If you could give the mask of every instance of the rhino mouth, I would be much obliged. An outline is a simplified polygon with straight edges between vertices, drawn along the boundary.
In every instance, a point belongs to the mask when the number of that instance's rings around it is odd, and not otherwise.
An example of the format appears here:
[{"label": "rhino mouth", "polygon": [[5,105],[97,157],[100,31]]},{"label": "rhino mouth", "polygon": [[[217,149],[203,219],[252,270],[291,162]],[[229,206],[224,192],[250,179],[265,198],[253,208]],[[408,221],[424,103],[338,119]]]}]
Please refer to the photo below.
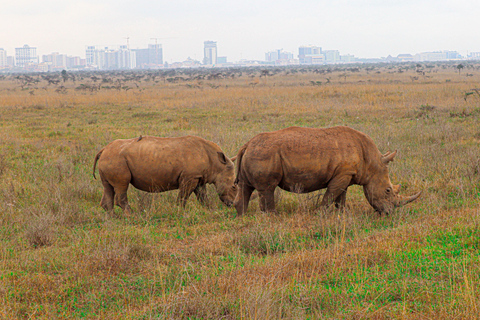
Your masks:
[{"label": "rhino mouth", "polygon": [[388,215],[393,212],[394,208],[396,207],[394,204],[387,201],[381,201],[383,202],[379,203],[372,204],[372,206],[379,215],[384,215],[382,214]]},{"label": "rhino mouth", "polygon": [[234,201],[235,197],[232,197],[232,195],[231,195],[227,193],[219,195],[220,199],[222,203],[229,207],[232,207],[234,205]]},{"label": "rhino mouth", "polygon": [[234,202],[236,198],[238,192],[238,188],[236,184],[228,188],[223,192],[219,193],[220,200],[227,206],[230,207],[234,206]]},{"label": "rhino mouth", "polygon": [[233,207],[234,202],[230,201],[225,202],[223,203],[228,207]]}]

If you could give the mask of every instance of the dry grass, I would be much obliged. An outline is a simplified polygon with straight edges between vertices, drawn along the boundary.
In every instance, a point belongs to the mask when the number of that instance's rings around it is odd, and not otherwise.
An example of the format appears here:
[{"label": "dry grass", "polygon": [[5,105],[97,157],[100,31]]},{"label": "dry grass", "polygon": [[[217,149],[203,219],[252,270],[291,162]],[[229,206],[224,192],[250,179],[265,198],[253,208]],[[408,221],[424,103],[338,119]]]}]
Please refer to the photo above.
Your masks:
[{"label": "dry grass", "polygon": [[[415,72],[415,66],[362,65],[359,70],[274,69],[269,77],[260,77],[261,70],[244,70],[227,79],[194,79],[191,73],[125,80],[131,74],[96,75],[121,80],[123,89],[111,89],[106,81],[98,89],[75,89],[101,83],[81,74],[73,81],[49,86],[45,80],[26,85],[23,80],[10,77],[0,79],[0,319],[86,318],[91,319],[378,319],[402,318],[411,319],[475,319],[480,312],[479,226],[480,174],[480,98],[472,94],[464,101],[465,93],[480,85],[479,65],[469,65],[469,75],[459,74],[452,64],[424,66],[425,74]],[[100,209],[101,183],[91,177],[92,162],[97,151],[114,139],[141,135],[174,136],[194,134],[216,142],[232,157],[243,144],[259,132],[279,129],[293,125],[316,127],[347,125],[371,135],[382,152],[398,149],[400,154],[390,168],[392,182],[401,183],[403,194],[424,190],[421,199],[387,217],[378,217],[365,199],[361,187],[349,188],[346,212],[318,212],[313,208],[323,192],[301,195],[277,191],[278,215],[260,213],[256,199],[245,216],[237,217],[235,211],[222,205],[210,187],[207,207],[201,207],[193,196],[184,211],[175,205],[176,192],[151,195],[130,188],[128,196],[137,215],[125,218],[119,209],[111,216]],[[172,80],[176,75],[190,80]]]}]

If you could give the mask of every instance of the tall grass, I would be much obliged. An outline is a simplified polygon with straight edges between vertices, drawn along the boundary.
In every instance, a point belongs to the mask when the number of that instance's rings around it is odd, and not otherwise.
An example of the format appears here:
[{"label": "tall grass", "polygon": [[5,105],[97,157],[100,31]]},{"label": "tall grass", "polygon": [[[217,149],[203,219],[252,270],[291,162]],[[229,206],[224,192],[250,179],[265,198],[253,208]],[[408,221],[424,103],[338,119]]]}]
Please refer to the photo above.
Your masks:
[{"label": "tall grass", "polygon": [[[13,319],[92,318],[125,319],[291,319],[452,318],[475,319],[479,313],[479,273],[480,128],[480,100],[473,96],[464,101],[464,92],[479,86],[480,75],[473,71],[473,77],[458,75],[455,70],[437,66],[414,81],[415,71],[376,66],[374,71],[317,73],[285,70],[265,79],[245,74],[235,78],[174,83],[145,81],[128,91],[103,88],[93,92],[75,90],[79,83],[65,82],[66,93],[55,92],[56,88],[41,82],[25,91],[13,79],[0,80],[0,318]],[[101,183],[91,177],[94,154],[114,139],[146,135],[167,136],[198,135],[218,143],[230,157],[247,141],[260,132],[280,129],[292,125],[314,127],[347,125],[370,135],[382,152],[398,149],[398,155],[390,167],[391,181],[402,184],[402,194],[424,191],[420,199],[386,217],[378,217],[368,204],[360,187],[349,187],[346,211],[317,211],[314,206],[324,191],[303,195],[277,191],[277,215],[260,213],[256,199],[245,216],[236,217],[236,211],[221,204],[213,188],[208,188],[208,205],[203,207],[191,196],[184,211],[175,204],[176,191],[160,194],[147,194],[130,187],[129,198],[136,215],[125,217],[118,208],[112,215],[100,209]]]}]

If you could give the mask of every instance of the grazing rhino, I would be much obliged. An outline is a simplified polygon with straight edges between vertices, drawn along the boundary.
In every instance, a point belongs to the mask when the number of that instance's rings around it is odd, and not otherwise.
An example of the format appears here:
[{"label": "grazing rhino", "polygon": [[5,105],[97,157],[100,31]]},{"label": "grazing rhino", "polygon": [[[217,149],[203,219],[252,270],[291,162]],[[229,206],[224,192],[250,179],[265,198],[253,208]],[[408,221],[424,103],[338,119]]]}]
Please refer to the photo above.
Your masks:
[{"label": "grazing rhino", "polygon": [[140,136],[140,138],[115,140],[99,151],[95,158],[93,169],[93,174],[95,179],[95,168],[98,160],[98,168],[104,189],[101,205],[107,211],[113,210],[114,203],[122,208],[128,215],[131,211],[127,198],[127,189],[131,183],[135,188],[148,192],[161,192],[180,188],[177,201],[184,207],[191,193],[195,193],[198,200],[204,205],[206,198],[206,184],[214,184],[221,200],[231,207],[235,198],[237,189],[234,183],[235,175],[233,162],[225,155],[217,144],[195,136],[188,136],[172,138],[164,138],[149,136]]},{"label": "grazing rhino", "polygon": [[284,190],[299,193],[306,193],[327,188],[321,203],[324,208],[329,206],[334,202],[339,209],[344,207],[346,199],[346,191],[349,186],[355,184],[363,186],[366,198],[373,208],[380,213],[389,213],[395,208],[406,204],[418,198],[421,192],[409,197],[399,196],[400,185],[393,186],[389,178],[387,164],[392,161],[397,152],[389,153],[382,155],[370,137],[356,130],[342,126],[323,129],[292,127],[277,131],[259,134],[246,143],[237,154],[236,181],[239,188],[235,202],[235,206],[239,215],[245,213],[253,190],[257,190],[260,197],[260,210],[265,211],[275,211],[274,191],[277,186]]}]

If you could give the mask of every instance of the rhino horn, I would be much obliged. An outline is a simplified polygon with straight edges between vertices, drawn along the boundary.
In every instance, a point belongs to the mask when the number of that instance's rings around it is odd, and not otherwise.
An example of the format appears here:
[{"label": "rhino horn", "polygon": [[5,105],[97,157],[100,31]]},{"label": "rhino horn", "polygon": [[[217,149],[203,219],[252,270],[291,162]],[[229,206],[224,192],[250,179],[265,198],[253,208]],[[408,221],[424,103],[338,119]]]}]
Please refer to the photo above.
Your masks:
[{"label": "rhino horn", "polygon": [[411,196],[405,197],[402,196],[398,202],[398,206],[402,206],[407,204],[415,200],[420,196],[422,192],[420,190],[419,192]]},{"label": "rhino horn", "polygon": [[397,185],[393,185],[394,194],[399,194],[401,187],[401,185],[399,184]]},{"label": "rhino horn", "polygon": [[388,152],[381,157],[383,163],[387,164],[392,161],[393,161],[395,156],[396,156],[397,152],[397,150],[396,150],[392,153]]}]

